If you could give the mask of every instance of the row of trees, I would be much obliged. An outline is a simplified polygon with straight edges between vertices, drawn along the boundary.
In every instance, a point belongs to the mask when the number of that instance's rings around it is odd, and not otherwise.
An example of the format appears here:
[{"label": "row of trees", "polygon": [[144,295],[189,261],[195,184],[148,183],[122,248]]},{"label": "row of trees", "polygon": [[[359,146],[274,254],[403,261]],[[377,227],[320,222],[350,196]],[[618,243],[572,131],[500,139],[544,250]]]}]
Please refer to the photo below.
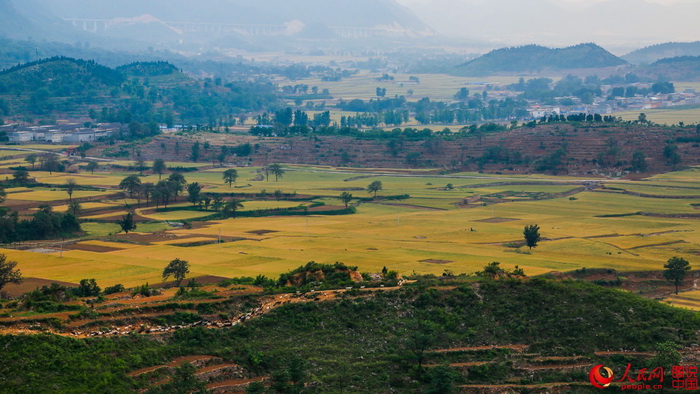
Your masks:
[{"label": "row of trees", "polygon": [[68,237],[75,233],[82,231],[77,216],[72,212],[60,213],[54,212],[50,206],[46,205],[41,205],[37,212],[32,215],[30,219],[24,219],[20,220],[17,212],[10,212],[8,208],[4,207],[0,207],[0,243],[7,243],[24,241],[49,239],[63,236]]}]

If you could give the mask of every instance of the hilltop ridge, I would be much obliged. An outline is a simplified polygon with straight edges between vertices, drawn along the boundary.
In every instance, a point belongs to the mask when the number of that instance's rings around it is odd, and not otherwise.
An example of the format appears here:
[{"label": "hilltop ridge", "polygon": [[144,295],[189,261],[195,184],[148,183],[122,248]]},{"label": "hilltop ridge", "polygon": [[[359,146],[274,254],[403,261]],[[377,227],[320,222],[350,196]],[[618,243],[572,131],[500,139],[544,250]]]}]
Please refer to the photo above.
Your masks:
[{"label": "hilltop ridge", "polygon": [[506,72],[522,73],[539,72],[547,70],[563,70],[607,67],[625,65],[626,61],[612,54],[595,43],[585,43],[564,48],[549,48],[537,45],[530,45],[497,49],[455,68],[453,73],[462,76],[478,76],[491,75]]}]

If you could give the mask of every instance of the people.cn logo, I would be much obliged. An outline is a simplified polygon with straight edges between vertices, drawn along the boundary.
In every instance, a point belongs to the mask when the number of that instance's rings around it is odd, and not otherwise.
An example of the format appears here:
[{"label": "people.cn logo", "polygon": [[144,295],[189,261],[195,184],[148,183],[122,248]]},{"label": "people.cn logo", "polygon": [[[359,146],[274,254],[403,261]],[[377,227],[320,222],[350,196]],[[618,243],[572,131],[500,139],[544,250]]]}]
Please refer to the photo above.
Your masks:
[{"label": "people.cn logo", "polygon": [[604,389],[610,386],[613,381],[613,371],[609,368],[601,364],[594,367],[590,372],[590,381],[595,388]]}]

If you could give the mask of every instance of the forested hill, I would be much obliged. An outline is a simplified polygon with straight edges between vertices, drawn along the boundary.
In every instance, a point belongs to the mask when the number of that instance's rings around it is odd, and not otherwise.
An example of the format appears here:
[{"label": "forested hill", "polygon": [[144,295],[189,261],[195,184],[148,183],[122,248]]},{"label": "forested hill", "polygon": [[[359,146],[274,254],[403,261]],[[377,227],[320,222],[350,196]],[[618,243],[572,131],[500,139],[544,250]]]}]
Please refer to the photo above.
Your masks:
[{"label": "forested hill", "polygon": [[663,78],[673,80],[696,81],[700,81],[700,56],[679,56],[681,57],[667,58],[659,60],[648,66],[642,66],[639,72],[652,78]]},{"label": "forested hill", "polygon": [[700,41],[693,42],[672,42],[659,44],[646,47],[632,52],[626,55],[621,57],[632,64],[651,64],[661,59],[670,58],[692,56],[700,56]]},{"label": "forested hill", "polygon": [[[397,290],[335,292],[338,298],[324,301],[308,292],[306,297],[284,294],[285,306],[261,308],[266,299],[249,293],[195,303],[174,299],[166,305],[122,315],[110,313],[83,312],[72,315],[85,332],[126,323],[141,328],[168,322],[173,325],[226,319],[257,307],[263,314],[230,328],[212,329],[197,326],[159,335],[127,335],[78,339],[49,335],[0,336],[0,347],[7,362],[0,364],[0,380],[8,392],[44,392],[48,386],[54,392],[145,392],[151,385],[164,384],[148,392],[160,393],[179,388],[196,391],[198,380],[191,374],[173,372],[173,368],[162,368],[158,374],[147,375],[144,368],[151,372],[184,356],[211,355],[221,358],[219,369],[232,364],[254,377],[269,376],[274,392],[291,393],[332,392],[368,392],[441,393],[458,392],[457,386],[466,385],[463,392],[495,392],[500,386],[490,386],[491,391],[475,385],[530,384],[539,386],[516,386],[510,392],[557,392],[592,392],[588,377],[591,366],[603,363],[621,374],[629,362],[636,368],[678,365],[681,361],[677,348],[697,343],[700,320],[697,313],[679,309],[626,292],[573,281],[559,282],[544,279],[520,280],[512,279],[463,282],[418,278],[417,284]],[[61,327],[60,319],[33,316],[37,328],[49,323]],[[227,375],[210,373],[197,378],[228,379]],[[657,352],[651,359],[630,351]],[[610,350],[617,353],[597,355],[593,352]],[[254,392],[263,392],[266,388],[259,384]]]},{"label": "forested hill", "polygon": [[[12,67],[12,68],[0,71],[0,94],[10,91],[15,93],[35,91],[40,88],[44,88],[54,92],[61,91],[64,95],[84,93],[86,89],[97,89],[117,86],[124,82],[125,78],[122,74],[114,70],[91,61],[82,60],[64,57],[55,57]],[[70,85],[75,88],[68,91],[64,90]]]},{"label": "forested hill", "polygon": [[505,72],[536,72],[548,70],[561,70],[610,67],[626,64],[626,61],[617,57],[596,44],[588,43],[565,48],[548,48],[536,45],[532,45],[499,49],[459,66],[452,70],[454,74],[464,76],[479,76],[495,74]]},{"label": "forested hill", "polygon": [[[0,101],[4,109],[0,114],[4,119],[21,118],[28,115],[49,119],[60,117],[86,117],[90,115],[94,120],[111,122],[136,120],[142,122],[201,124],[205,125],[220,124],[233,116],[274,106],[278,99],[274,85],[260,82],[236,82],[224,83],[219,79],[214,81],[193,79],[182,73],[172,64],[165,62],[147,62],[133,63],[113,69],[94,62],[64,57],[55,57],[17,66],[0,72]],[[130,114],[117,118],[106,114]],[[104,114],[98,117],[95,113]]]}]

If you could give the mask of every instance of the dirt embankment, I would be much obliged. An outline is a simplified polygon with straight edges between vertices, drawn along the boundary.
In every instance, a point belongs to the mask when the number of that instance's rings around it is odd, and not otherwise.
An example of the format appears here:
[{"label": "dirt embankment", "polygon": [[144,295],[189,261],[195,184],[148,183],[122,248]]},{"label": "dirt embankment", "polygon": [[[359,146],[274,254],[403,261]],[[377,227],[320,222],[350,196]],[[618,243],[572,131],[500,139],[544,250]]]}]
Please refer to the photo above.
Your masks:
[{"label": "dirt embankment", "polygon": [[[663,154],[668,141],[696,136],[694,131],[635,125],[583,125],[555,124],[519,129],[476,136],[456,137],[446,141],[436,136],[435,143],[427,144],[423,141],[404,141],[398,154],[392,155],[389,151],[386,140],[363,140],[339,136],[325,136],[282,138],[266,138],[253,140],[255,148],[252,156],[227,159],[231,165],[257,166],[277,162],[293,164],[314,164],[336,166],[341,165],[370,168],[449,168],[508,173],[550,172],[554,169],[538,170],[538,160],[548,157],[558,150],[564,151],[560,164],[556,166],[556,173],[576,175],[617,174],[630,167],[632,156],[637,150],[645,153],[649,173],[658,173],[672,170]],[[180,151],[176,155],[174,147],[175,139],[163,135],[141,149],[147,160],[160,157],[173,161],[187,161],[190,141],[179,141]],[[700,161],[700,149],[694,148],[692,142],[677,142],[678,150],[682,160],[681,165],[697,165]],[[251,137],[246,135],[226,135],[212,144],[235,145],[251,141]],[[508,158],[498,157],[479,166],[478,159],[483,157],[485,152],[495,147],[503,148],[500,155],[507,150]],[[418,153],[419,157],[407,164],[406,155]],[[161,143],[167,144],[164,155]],[[618,149],[612,151],[611,144]]]}]

